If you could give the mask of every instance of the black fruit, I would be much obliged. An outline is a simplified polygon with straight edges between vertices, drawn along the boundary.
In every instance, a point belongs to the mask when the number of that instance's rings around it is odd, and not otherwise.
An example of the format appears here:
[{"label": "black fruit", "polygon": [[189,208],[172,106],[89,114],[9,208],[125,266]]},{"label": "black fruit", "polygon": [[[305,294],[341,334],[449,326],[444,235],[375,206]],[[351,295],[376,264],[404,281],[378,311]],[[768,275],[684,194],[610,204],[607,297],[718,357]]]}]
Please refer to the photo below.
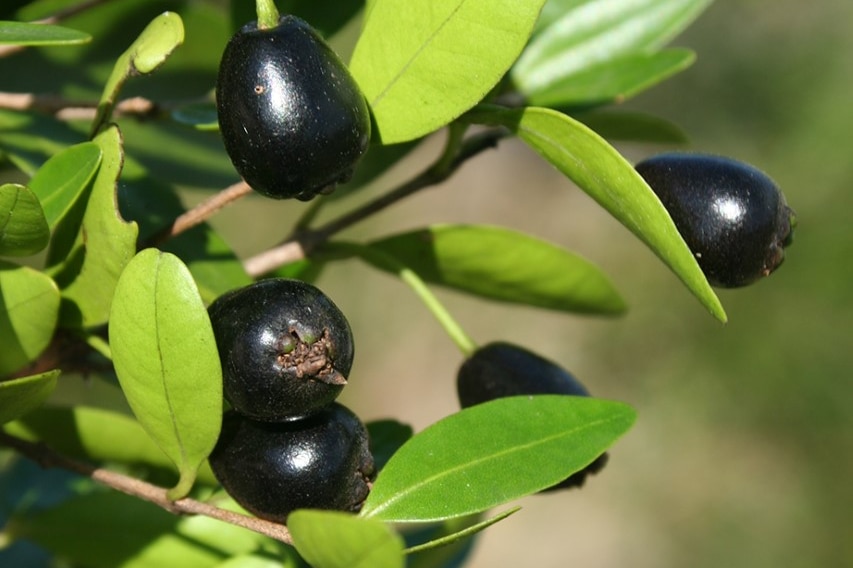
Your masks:
[{"label": "black fruit", "polygon": [[344,315],[324,293],[313,285],[297,280],[275,278],[261,281],[220,296],[208,308],[222,366],[224,395],[234,409],[257,420],[273,421],[290,420],[305,416],[331,403],[342,390],[352,365],[354,350],[351,329]]},{"label": "black fruit", "polygon": [[357,512],[367,497],[374,472],[373,459],[368,448],[367,431],[356,415],[340,404],[334,403],[308,418],[291,422],[273,423],[254,421],[232,410],[225,413],[219,440],[208,460],[214,474],[228,494],[245,509],[257,516],[271,521],[285,523],[289,513],[298,508],[314,508]]},{"label": "black fruit", "polygon": [[[461,366],[457,375],[457,391],[461,406],[465,408],[499,398],[522,395],[553,394],[589,396],[588,390],[570,373],[555,363],[519,346],[503,342],[494,342],[478,348]],[[563,489],[582,486],[587,475],[599,472],[607,463],[608,457],[606,451],[585,468],[575,473],[562,482],[546,490]]]},{"label": "black fruit", "polygon": [[667,153],[650,158],[636,165],[636,169],[658,196],[711,284],[722,287],[738,287],[747,285],[773,272],[784,261],[784,248],[790,244],[795,218],[779,188],[766,174],[747,164],[724,157],[684,153]]},{"label": "black fruit", "polygon": [[237,171],[252,188],[269,197],[309,200],[318,193],[331,191],[335,185],[350,178],[357,163],[368,147],[370,135],[370,117],[365,99],[346,66],[315,30],[299,18],[285,14],[274,29],[258,29],[256,21],[243,26],[227,44],[220,64],[216,92],[219,127],[226,150]]}]

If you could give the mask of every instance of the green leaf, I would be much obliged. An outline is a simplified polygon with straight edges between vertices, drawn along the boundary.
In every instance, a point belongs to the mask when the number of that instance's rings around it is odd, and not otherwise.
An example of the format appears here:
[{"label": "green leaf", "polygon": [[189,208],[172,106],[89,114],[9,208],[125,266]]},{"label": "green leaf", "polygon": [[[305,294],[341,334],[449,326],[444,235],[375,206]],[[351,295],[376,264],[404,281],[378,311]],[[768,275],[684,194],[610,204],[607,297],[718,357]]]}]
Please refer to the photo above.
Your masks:
[{"label": "green leaf", "polygon": [[530,94],[526,99],[531,105],[549,107],[561,107],[582,106],[615,102],[620,103],[657,84],[690,66],[695,60],[695,52],[685,49],[669,49],[650,54],[642,53],[629,54],[555,81],[542,89]]},{"label": "green leaf", "polygon": [[61,26],[12,21],[0,21],[0,45],[23,45],[28,46],[51,45],[66,45],[87,43],[91,40],[91,36],[83,32]]},{"label": "green leaf", "polygon": [[402,538],[383,522],[338,512],[314,510],[296,510],[288,518],[288,527],[293,538],[295,548],[305,560],[315,568],[401,568],[405,565],[403,551],[404,546]]},{"label": "green leaf", "polygon": [[[55,450],[69,456],[90,461],[114,463],[172,471],[173,463],[154,442],[138,422],[129,416],[116,412],[78,405],[72,408],[61,407],[42,407],[13,422],[6,424],[4,429],[11,434],[33,441],[43,442]],[[198,480],[212,487],[219,484],[206,464],[199,472]]]},{"label": "green leaf", "polygon": [[[369,244],[396,258],[418,274],[423,280],[495,300],[570,312],[617,314],[625,311],[625,304],[607,277],[596,267],[584,259],[555,245],[522,233],[501,227],[478,225],[436,225],[431,227],[385,238]],[[376,263],[377,268],[386,268]]]},{"label": "green leaf", "polygon": [[4,424],[27,414],[42,405],[54,390],[60,370],[53,370],[44,373],[12,380],[0,382],[0,424]]},{"label": "green leaf", "polygon": [[363,516],[391,522],[420,522],[435,521],[477,513],[554,485],[593,461],[631,427],[636,413],[625,404],[591,398],[554,395],[529,396],[499,399],[465,409],[441,420],[411,438],[391,459],[378,476],[361,512]]},{"label": "green leaf", "polygon": [[65,215],[68,223],[60,223],[55,234],[48,257],[55,278],[61,289],[64,302],[61,317],[61,324],[65,327],[75,328],[96,326],[107,322],[115,285],[122,270],[135,253],[138,229],[135,223],[124,221],[117,209],[116,190],[123,160],[120,134],[117,127],[112,126],[97,136],[94,141],[102,151],[102,161],[92,185],[79,228],[74,214]]},{"label": "green leaf", "polygon": [[0,376],[13,372],[34,361],[50,343],[57,324],[60,302],[59,292],[55,283],[45,274],[31,268],[0,262],[0,347]]},{"label": "green leaf", "polygon": [[41,204],[35,194],[27,187],[17,184],[2,184],[0,188],[0,255],[9,256],[26,256],[34,254],[45,248],[49,242],[50,232]]},{"label": "green leaf", "polygon": [[41,166],[29,182],[29,186],[41,202],[48,225],[52,231],[88,186],[95,175],[101,162],[102,154],[101,147],[94,142],[85,142],[70,147],[54,155]]},{"label": "green leaf", "polygon": [[710,0],[577,0],[564,3],[564,14],[532,40],[514,66],[511,75],[519,90],[529,97],[541,92],[549,86],[594,67],[630,54],[653,53],[662,47],[684,29],[710,4]]},{"label": "green leaf", "polygon": [[132,44],[117,60],[102,93],[91,132],[96,133],[109,118],[120,91],[127,78],[134,75],[151,73],[164,62],[175,49],[184,42],[184,29],[182,20],[178,14],[171,12],[165,12],[153,19]]},{"label": "green leaf", "polygon": [[154,566],[177,566],[197,568],[214,568],[232,555],[252,552],[262,545],[263,537],[245,529],[216,520],[200,516],[182,518],[144,501],[115,491],[93,493],[73,498],[53,508],[43,511],[21,512],[11,518],[4,530],[11,538],[28,540],[50,550],[54,555],[75,566],[86,566],[90,568],[148,568]]},{"label": "green leaf", "polygon": [[222,407],[222,383],[220,363],[208,314],[189,271],[177,256],[147,248],[138,254],[126,267],[117,284],[110,319],[109,334],[115,368],[122,388],[137,419],[176,466],[180,474],[178,485],[170,492],[170,498],[177,499],[185,496],[192,486],[198,469],[215,445],[220,430]]},{"label": "green leaf", "polygon": [[[429,541],[407,548],[405,552],[409,554],[426,552],[441,548],[451,552],[458,553],[457,548],[464,548],[468,544],[464,540],[507,518],[521,509],[521,507],[514,507],[480,522],[480,514],[467,517],[462,517],[448,520],[441,524],[439,530]],[[435,567],[439,563],[433,562],[429,564]],[[446,553],[440,557],[447,558]]]},{"label": "green leaf", "polygon": [[353,53],[350,67],[369,103],[376,125],[375,135],[385,145],[421,137],[449,123],[483,99],[500,80],[518,56],[528,39],[544,0],[409,0],[402,10],[399,2],[378,0],[370,5],[364,28]]},{"label": "green leaf", "polygon": [[527,144],[569,178],[646,244],[660,258],[666,263],[705,307],[720,321],[726,321],[726,315],[720,302],[661,202],[630,164],[607,142],[580,122],[553,110],[538,108],[505,109],[484,106],[466,115],[471,122],[507,126]]},{"label": "green leaf", "polygon": [[179,123],[205,131],[218,131],[218,122],[216,106],[213,102],[208,103],[190,103],[179,107],[171,111],[170,115],[172,119]]},{"label": "green leaf", "polygon": [[621,110],[617,111],[598,109],[578,114],[574,117],[604,138],[614,140],[668,144],[685,144],[688,140],[686,135],[677,125],[658,117],[642,113]]},{"label": "green leaf", "polygon": [[375,469],[379,471],[390,458],[413,434],[413,430],[411,426],[399,422],[395,420],[387,419],[372,421],[366,424],[367,429],[371,455],[373,456]]}]

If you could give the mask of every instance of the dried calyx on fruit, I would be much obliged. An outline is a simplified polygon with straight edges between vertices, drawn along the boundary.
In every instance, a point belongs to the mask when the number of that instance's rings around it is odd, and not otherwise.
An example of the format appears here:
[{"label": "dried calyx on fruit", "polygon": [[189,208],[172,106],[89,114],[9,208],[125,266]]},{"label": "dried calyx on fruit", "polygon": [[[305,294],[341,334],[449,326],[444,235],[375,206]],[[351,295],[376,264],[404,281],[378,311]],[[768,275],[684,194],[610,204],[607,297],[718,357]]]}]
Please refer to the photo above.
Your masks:
[{"label": "dried calyx on fruit", "polygon": [[368,106],[356,82],[346,66],[317,32],[301,19],[286,14],[280,18],[277,26],[261,30],[255,21],[245,25],[231,38],[224,51],[220,64],[216,89],[216,100],[220,132],[227,152],[236,170],[253,189],[269,197],[308,200],[321,192],[329,192],[339,183],[349,180],[357,163],[366,151],[369,143],[371,126]]},{"label": "dried calyx on fruit", "polygon": [[222,366],[224,395],[234,409],[256,420],[283,421],[298,419],[317,411],[335,400],[345,384],[353,362],[354,348],[352,333],[348,321],[336,305],[318,288],[302,281],[273,277],[220,296],[208,308]]},{"label": "dried calyx on fruit", "polygon": [[[524,395],[551,394],[581,396],[590,396],[588,390],[570,373],[555,363],[519,346],[504,342],[493,342],[479,348],[464,361],[457,373],[457,392],[461,406],[465,408],[499,398]],[[545,491],[582,486],[587,476],[598,472],[607,464],[608,456],[606,451],[583,469],[573,474],[563,481]]]},{"label": "dried calyx on fruit", "polygon": [[355,414],[341,404],[332,404],[306,418],[289,422],[272,423],[255,421],[233,410],[225,413],[219,440],[209,458],[211,468],[226,492],[240,505],[258,517],[283,524],[292,510],[303,508],[325,509],[358,512],[368,494],[374,473],[373,459],[369,450],[367,430]]},{"label": "dried calyx on fruit", "polygon": [[766,174],[747,164],[724,157],[686,153],[665,153],[636,164],[636,169],[660,199],[710,283],[720,287],[738,287],[747,285],[773,272],[784,261],[784,248],[791,244],[795,217],[778,186]]}]

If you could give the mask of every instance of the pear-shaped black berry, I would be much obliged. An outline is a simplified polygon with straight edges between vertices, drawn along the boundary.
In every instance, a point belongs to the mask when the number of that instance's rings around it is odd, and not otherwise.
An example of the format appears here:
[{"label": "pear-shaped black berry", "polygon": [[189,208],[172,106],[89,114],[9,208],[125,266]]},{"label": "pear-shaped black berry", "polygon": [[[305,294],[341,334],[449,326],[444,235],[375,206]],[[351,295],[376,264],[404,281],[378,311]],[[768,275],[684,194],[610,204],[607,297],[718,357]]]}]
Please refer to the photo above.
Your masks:
[{"label": "pear-shaped black berry", "polygon": [[301,508],[327,509],[357,512],[368,495],[374,471],[373,459],[368,448],[367,430],[356,415],[340,404],[335,403],[303,420],[279,423],[257,422],[232,410],[224,414],[221,434],[209,460],[213,472],[227,493],[245,509],[257,516],[275,522],[284,523],[291,511]]},{"label": "pear-shaped black berry", "polygon": [[[479,348],[462,363],[457,375],[457,391],[461,406],[465,408],[499,398],[523,395],[550,394],[589,396],[588,390],[570,373],[555,363],[519,346],[504,342],[493,342]],[[587,475],[599,472],[607,463],[608,457],[606,451],[581,471],[576,472],[560,483],[545,490],[547,491],[582,486]]]},{"label": "pear-shaped black berry", "polygon": [[216,88],[216,99],[220,132],[227,152],[236,170],[253,189],[269,197],[309,200],[318,193],[331,191],[337,183],[348,181],[368,146],[370,135],[370,117],[366,102],[357,84],[346,66],[317,32],[301,19],[286,14],[273,29],[258,29],[256,21],[245,25],[229,40],[221,60]]},{"label": "pear-shaped black berry", "polygon": [[222,366],[224,395],[234,409],[257,420],[274,421],[292,420],[312,413],[332,402],[342,390],[353,361],[354,347],[351,329],[344,315],[324,293],[313,285],[297,280],[273,277],[222,295],[210,305],[208,310]]},{"label": "pear-shaped black berry", "polygon": [[747,285],[773,272],[784,261],[784,248],[790,244],[795,218],[778,186],[767,175],[748,164],[724,157],[686,153],[665,153],[637,163],[636,169],[660,199],[711,284],[720,287],[738,287]]}]

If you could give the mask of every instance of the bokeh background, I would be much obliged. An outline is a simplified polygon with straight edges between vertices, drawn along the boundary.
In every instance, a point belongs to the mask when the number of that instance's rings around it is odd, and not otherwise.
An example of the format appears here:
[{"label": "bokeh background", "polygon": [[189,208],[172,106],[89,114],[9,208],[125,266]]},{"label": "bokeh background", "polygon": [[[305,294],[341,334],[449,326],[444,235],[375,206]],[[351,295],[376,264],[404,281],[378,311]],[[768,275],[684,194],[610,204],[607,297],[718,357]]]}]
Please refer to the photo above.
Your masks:
[{"label": "bokeh background", "polygon": [[[438,294],[476,341],[509,340],[531,348],[571,369],[598,396],[629,402],[639,411],[638,424],[612,448],[609,466],[580,490],[522,499],[522,511],[484,532],[473,550],[470,567],[519,566],[600,568],[853,566],[853,163],[853,4],[847,0],[801,2],[794,0],[720,0],[674,43],[695,49],[700,57],[692,68],[624,105],[627,109],[653,113],[679,125],[690,138],[688,149],[730,155],[765,169],[783,188],[800,222],[785,264],[770,278],[748,288],[719,292],[730,319],[725,326],[712,319],[655,257],[580,191],[520,143],[510,141],[468,163],[451,181],[421,193],[345,233],[351,238],[371,237],[437,222],[502,223],[574,249],[606,269],[630,304],[629,314],[617,319],[578,317],[485,302],[439,289]],[[393,417],[420,429],[457,409],[453,380],[461,359],[457,349],[410,291],[392,278],[352,261],[325,269],[318,282],[349,316],[358,344],[356,362],[343,400],[366,420]],[[212,221],[240,256],[249,256],[277,242],[304,206],[249,198],[224,211]],[[182,159],[191,169],[177,170],[140,146],[135,157],[185,189],[184,200],[190,205],[223,185],[223,171],[209,168],[216,143]],[[330,215],[410,177],[440,151],[440,134],[362,193],[328,207]],[[154,1],[143,9],[154,14],[179,3],[191,38],[197,29],[214,43],[228,36],[227,26],[195,2]],[[39,92],[58,80],[60,69],[44,66],[72,55],[34,53],[32,63],[45,72],[14,76],[0,72],[3,89]],[[66,95],[95,95],[117,52],[95,45],[83,84],[72,85]],[[207,81],[216,68],[207,63],[194,66],[197,76],[162,70],[159,87],[168,82],[172,95],[199,94],[181,86]],[[173,65],[209,60],[209,47],[189,40]],[[670,147],[625,144],[618,147],[633,161]],[[156,78],[128,83],[128,93],[153,94],[159,86]],[[127,122],[125,133],[131,147],[144,128]],[[169,129],[158,143],[169,144],[184,135]],[[113,30],[113,43],[133,37],[127,30]],[[341,50],[347,50],[348,35],[334,39]]]}]

